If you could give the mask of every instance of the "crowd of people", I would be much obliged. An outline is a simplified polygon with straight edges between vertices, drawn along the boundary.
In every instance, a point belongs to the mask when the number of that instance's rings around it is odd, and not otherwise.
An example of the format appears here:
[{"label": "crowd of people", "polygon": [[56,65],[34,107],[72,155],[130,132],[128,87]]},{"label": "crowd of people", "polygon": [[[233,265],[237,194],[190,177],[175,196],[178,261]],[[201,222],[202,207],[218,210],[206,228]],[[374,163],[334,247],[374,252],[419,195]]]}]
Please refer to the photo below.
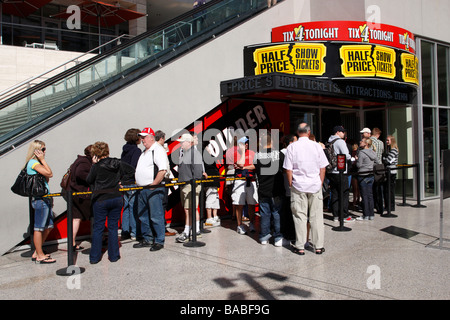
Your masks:
[{"label": "crowd of people", "polygon": [[[351,187],[353,195],[353,207],[362,209],[362,216],[357,216],[356,221],[374,220],[374,211],[381,215],[388,206],[391,212],[395,210],[395,185],[399,151],[395,137],[388,134],[386,141],[386,150],[380,138],[382,132],[377,128],[362,128],[360,143],[347,141],[347,131],[341,126],[334,127],[327,143],[316,142],[308,123],[300,123],[296,134],[282,137],[280,149],[268,130],[258,137],[258,150],[251,150],[248,136],[233,139],[235,144],[227,150],[224,163],[226,175],[236,177],[224,185],[226,194],[230,200],[230,210],[237,223],[236,232],[241,235],[259,231],[258,239],[262,246],[272,242],[277,247],[289,244],[294,252],[302,256],[308,247],[317,254],[324,253],[324,211],[330,210],[334,221],[352,222],[356,219],[349,212],[349,196]],[[195,229],[196,236],[201,237],[201,228],[198,207],[202,189],[200,183],[193,189],[190,180],[221,176],[215,162],[204,162],[204,155],[213,153],[208,141],[199,146],[196,134],[185,133],[179,137],[178,182],[185,182],[180,188],[180,202],[184,211],[185,218],[183,231],[178,235],[168,230],[165,218],[168,200],[168,190],[163,184],[172,178],[164,132],[147,127],[142,130],[135,128],[129,129],[124,136],[125,142],[120,159],[110,157],[108,143],[96,142],[87,146],[83,155],[79,155],[71,166],[69,189],[74,192],[96,191],[91,194],[72,196],[73,220],[73,251],[85,249],[76,243],[76,237],[81,221],[93,218],[92,233],[92,245],[89,258],[93,265],[102,259],[103,236],[106,222],[108,231],[107,246],[108,258],[112,263],[120,259],[118,229],[121,220],[121,239],[131,239],[137,241],[132,248],[147,248],[153,252],[163,249],[166,236],[176,236],[174,241],[182,243],[189,242]],[[36,249],[31,259],[37,263],[55,263],[55,259],[43,252],[42,245],[53,226],[52,197],[32,198],[32,206],[35,212],[34,227],[34,244]],[[50,179],[54,174],[45,160],[46,149],[44,141],[35,140],[30,145],[25,164],[28,174],[39,173]],[[220,182],[213,179],[204,185],[206,217],[205,226],[220,226],[218,213],[221,207],[219,192]],[[341,175],[327,154],[326,149],[345,156],[348,164]],[[375,180],[374,164],[385,164],[390,171],[389,181]],[[145,187],[129,191],[121,192],[118,188]],[[243,213],[248,213],[249,225],[244,224]],[[196,212],[195,225],[192,219],[192,209]],[[195,194],[195,209],[192,202],[191,193]],[[343,205],[343,219],[340,210],[340,200]],[[138,147],[142,143],[144,151]]]}]

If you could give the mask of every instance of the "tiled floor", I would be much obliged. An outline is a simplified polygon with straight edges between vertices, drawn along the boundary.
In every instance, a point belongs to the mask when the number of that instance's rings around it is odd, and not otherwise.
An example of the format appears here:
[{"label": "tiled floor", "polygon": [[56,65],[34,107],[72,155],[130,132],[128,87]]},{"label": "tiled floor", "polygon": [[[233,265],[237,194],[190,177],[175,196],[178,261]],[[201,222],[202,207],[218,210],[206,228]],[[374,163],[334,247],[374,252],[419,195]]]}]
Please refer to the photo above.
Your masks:
[{"label": "tiled floor", "polygon": [[[277,247],[270,244],[264,246],[257,242],[257,234],[241,235],[236,233],[235,220],[222,220],[222,226],[212,228],[198,240],[206,244],[201,247],[188,247],[176,242],[174,237],[167,237],[164,249],[153,253],[146,249],[134,249],[130,240],[123,241],[121,249],[121,259],[114,263],[109,262],[106,256],[96,265],[89,265],[89,241],[81,243],[87,249],[77,254],[76,263],[85,272],[69,277],[56,275],[57,270],[67,268],[67,252],[63,243],[56,248],[48,247],[57,263],[49,265],[34,264],[29,258],[22,257],[26,251],[11,253],[0,257],[0,299],[93,299],[204,300],[240,300],[355,299],[369,300],[388,299],[433,299],[446,300],[450,298],[450,243],[444,240],[442,249],[433,246],[439,246],[440,208],[438,200],[422,202],[427,208],[397,207],[395,219],[376,216],[374,221],[356,221],[346,225],[351,231],[335,231],[334,227],[339,225],[325,212],[325,253],[319,256],[308,250],[303,257],[293,253],[289,246]],[[443,238],[450,238],[449,200],[445,201]]]}]

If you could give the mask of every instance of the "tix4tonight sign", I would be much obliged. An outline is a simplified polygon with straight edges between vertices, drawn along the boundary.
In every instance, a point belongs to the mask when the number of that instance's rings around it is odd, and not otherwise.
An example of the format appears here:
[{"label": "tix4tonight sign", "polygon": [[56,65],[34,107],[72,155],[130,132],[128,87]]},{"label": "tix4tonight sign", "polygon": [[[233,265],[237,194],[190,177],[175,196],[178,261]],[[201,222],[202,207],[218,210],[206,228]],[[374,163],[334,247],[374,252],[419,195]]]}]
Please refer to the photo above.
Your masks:
[{"label": "tix4tonight sign", "polygon": [[277,27],[272,29],[272,42],[297,42],[320,41],[332,41],[355,42],[366,44],[375,44],[387,46],[406,51],[415,55],[415,42],[414,35],[410,32],[404,29],[389,25],[357,21],[319,21],[315,22],[300,23]]}]

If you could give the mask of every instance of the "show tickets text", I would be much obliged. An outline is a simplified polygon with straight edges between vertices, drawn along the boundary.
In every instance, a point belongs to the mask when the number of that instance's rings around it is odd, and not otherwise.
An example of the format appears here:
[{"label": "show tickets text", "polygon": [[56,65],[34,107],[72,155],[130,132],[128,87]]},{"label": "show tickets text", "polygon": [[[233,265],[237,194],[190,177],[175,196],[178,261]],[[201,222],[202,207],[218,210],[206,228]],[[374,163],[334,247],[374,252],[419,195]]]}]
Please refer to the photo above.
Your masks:
[{"label": "show tickets text", "polygon": [[256,75],[278,72],[299,75],[306,75],[319,76],[324,74],[326,65],[325,66],[324,58],[326,55],[326,48],[324,44],[284,44],[256,49],[253,54],[254,62],[257,64],[254,71]]}]

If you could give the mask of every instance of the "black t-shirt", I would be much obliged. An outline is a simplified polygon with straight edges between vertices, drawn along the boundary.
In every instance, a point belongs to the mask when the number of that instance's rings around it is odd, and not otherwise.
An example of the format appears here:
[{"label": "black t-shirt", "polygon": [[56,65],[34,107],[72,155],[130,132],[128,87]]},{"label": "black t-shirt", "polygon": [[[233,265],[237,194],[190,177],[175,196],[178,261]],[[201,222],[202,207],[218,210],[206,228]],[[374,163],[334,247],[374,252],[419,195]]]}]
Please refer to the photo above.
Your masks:
[{"label": "black t-shirt", "polygon": [[284,180],[282,172],[282,167],[284,160],[284,154],[279,151],[268,148],[256,153],[254,160],[255,169],[258,181],[258,194],[259,198],[267,198],[281,196],[285,195]]}]

